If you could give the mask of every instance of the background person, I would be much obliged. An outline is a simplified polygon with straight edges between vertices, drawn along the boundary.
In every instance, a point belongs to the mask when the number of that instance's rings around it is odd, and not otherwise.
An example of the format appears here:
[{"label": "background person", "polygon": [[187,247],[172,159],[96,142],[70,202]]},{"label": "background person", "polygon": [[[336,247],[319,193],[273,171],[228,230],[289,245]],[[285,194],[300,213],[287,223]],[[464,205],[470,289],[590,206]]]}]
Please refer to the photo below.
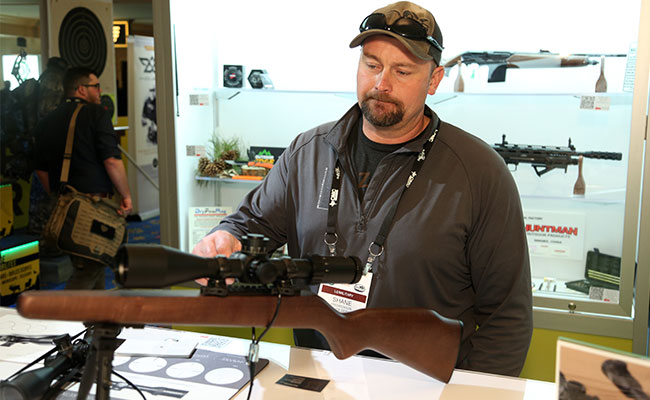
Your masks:
[{"label": "background person", "polygon": [[[60,176],[68,129],[72,114],[78,103],[84,104],[77,117],[68,183],[80,192],[93,194],[102,197],[110,197],[113,193],[113,185],[121,197],[119,213],[124,217],[132,211],[132,201],[125,170],[118,145],[118,138],[114,131],[108,112],[100,105],[101,93],[100,83],[96,75],[87,68],[75,67],[67,70],[63,79],[63,85],[67,99],[58,107],[40,121],[36,129],[35,163],[37,176],[48,193],[56,193],[60,185]],[[95,261],[72,255],[73,273],[66,285],[65,289],[105,289],[105,265]]]}]

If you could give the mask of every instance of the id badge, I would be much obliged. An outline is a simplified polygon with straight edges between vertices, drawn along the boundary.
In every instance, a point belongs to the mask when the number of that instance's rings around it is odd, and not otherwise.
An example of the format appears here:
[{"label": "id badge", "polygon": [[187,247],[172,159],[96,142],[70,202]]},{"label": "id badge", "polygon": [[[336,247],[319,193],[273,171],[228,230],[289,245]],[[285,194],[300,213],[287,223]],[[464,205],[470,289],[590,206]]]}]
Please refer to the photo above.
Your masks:
[{"label": "id badge", "polygon": [[354,284],[320,284],[318,296],[322,298],[332,307],[337,311],[341,313],[346,313],[366,308],[372,280],[372,273],[368,273],[362,277],[358,283]]}]

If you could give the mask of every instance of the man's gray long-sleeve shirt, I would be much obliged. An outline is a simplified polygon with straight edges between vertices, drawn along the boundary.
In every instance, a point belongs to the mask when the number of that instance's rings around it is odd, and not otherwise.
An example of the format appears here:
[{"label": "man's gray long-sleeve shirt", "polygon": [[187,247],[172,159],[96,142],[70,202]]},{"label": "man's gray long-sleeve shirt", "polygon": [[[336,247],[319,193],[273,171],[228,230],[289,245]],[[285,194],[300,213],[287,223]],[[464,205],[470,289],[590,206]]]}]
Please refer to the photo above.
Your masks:
[{"label": "man's gray long-sleeve shirt", "polygon": [[[525,360],[532,332],[532,297],[528,252],[519,195],[511,174],[500,156],[481,140],[445,122],[441,122],[439,132],[429,154],[412,185],[401,199],[385,242],[383,254],[375,260],[368,307],[421,307],[435,310],[443,316],[463,320],[463,335],[457,367],[500,374],[519,375]],[[228,231],[239,238],[248,232],[268,236],[274,249],[287,242],[290,257],[303,257],[310,254],[328,255],[328,249],[323,239],[326,231],[329,196],[334,168],[338,158],[344,170],[340,192],[336,231],[338,235],[337,254],[365,259],[390,206],[396,202],[409,175],[414,160],[431,134],[427,132],[381,160],[360,202],[346,144],[350,132],[360,117],[360,110],[356,104],[338,121],[321,125],[298,136],[285,151],[263,182],[246,196],[235,213],[223,220],[217,229]],[[426,107],[426,114],[431,117],[430,130],[437,125],[438,116]]]}]

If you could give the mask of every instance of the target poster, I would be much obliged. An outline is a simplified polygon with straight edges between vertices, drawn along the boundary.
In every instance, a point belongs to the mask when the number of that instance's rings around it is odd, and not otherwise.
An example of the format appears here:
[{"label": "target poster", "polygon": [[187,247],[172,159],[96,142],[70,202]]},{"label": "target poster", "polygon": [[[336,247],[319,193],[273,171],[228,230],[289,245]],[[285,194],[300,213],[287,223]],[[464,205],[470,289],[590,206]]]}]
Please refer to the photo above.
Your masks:
[{"label": "target poster", "polygon": [[159,209],[159,195],[158,191],[147,178],[146,173],[154,182],[158,182],[158,157],[156,111],[155,69],[154,48],[154,40],[150,37],[137,36],[131,35],[128,39],[128,51],[127,62],[129,67],[128,82],[128,98],[129,106],[128,119],[129,123],[128,140],[129,145],[128,152],[137,164],[138,168],[129,168],[129,184],[133,199],[134,213],[141,215],[151,213],[157,213]]},{"label": "target poster", "polygon": [[43,2],[47,4],[49,57],[62,57],[70,67],[85,67],[91,69],[97,75],[102,90],[101,103],[111,114],[114,125],[117,121],[115,59],[112,34],[113,18],[113,0],[58,0]]},{"label": "target poster", "polygon": [[75,7],[68,11],[61,23],[58,38],[60,54],[63,59],[73,66],[83,66],[91,69],[98,77],[102,76],[107,60],[107,38],[106,33],[101,21],[93,11],[84,7]]}]

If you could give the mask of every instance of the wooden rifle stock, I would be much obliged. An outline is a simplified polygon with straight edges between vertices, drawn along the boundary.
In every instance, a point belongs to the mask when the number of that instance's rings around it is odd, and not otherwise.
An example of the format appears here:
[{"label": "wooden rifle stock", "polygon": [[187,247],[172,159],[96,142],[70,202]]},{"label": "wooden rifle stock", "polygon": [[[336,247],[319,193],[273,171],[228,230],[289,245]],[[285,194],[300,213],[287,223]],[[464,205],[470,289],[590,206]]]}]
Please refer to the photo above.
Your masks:
[{"label": "wooden rifle stock", "polygon": [[[339,313],[317,296],[288,296],[283,298],[274,327],[316,329],[324,335],[336,357],[343,360],[365,349],[372,349],[443,382],[449,381],[458,357],[462,326],[461,321],[444,318],[434,311],[421,308],[402,308],[366,309],[344,314]],[[108,322],[122,325],[145,324],[172,324],[210,326],[266,326],[271,320],[277,304],[277,298],[272,296],[230,296],[226,297],[198,296],[195,290],[120,290],[116,291],[40,291],[26,292],[20,295],[17,302],[18,312],[25,318],[90,322]]]}]

